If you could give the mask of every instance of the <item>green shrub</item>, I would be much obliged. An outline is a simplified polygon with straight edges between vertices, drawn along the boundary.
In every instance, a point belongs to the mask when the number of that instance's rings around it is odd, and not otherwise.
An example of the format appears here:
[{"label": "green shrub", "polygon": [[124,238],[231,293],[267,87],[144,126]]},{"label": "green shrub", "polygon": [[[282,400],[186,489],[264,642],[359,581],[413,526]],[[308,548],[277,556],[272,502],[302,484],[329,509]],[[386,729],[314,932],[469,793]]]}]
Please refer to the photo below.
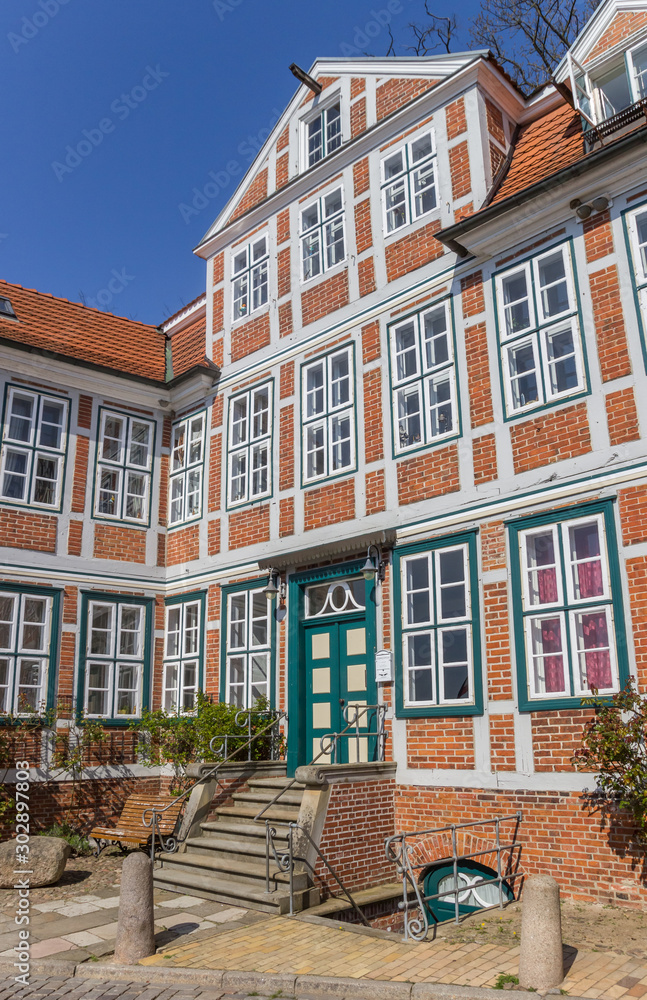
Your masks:
[{"label": "green shrub", "polygon": [[39,836],[46,836],[57,837],[63,839],[69,844],[72,849],[73,856],[84,856],[92,853],[92,849],[86,837],[80,834],[68,822],[62,822],[64,823],[51,825],[47,830],[40,832]]}]

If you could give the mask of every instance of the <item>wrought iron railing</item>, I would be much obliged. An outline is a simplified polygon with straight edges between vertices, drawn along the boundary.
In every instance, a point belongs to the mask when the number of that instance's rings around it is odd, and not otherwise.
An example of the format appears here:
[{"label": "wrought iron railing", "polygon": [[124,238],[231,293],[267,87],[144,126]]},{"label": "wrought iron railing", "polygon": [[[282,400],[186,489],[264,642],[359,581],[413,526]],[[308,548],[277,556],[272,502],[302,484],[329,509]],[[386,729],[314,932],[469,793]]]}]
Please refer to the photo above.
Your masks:
[{"label": "wrought iron railing", "polygon": [[588,152],[597,140],[603,142],[604,138],[620,130],[641,120],[647,121],[647,98],[643,98],[609,118],[599,123],[592,123],[587,119],[588,128],[583,133]]},{"label": "wrought iron railing", "polygon": [[[455,923],[459,922],[460,898],[466,891],[493,884],[498,885],[499,907],[504,908],[504,885],[512,884],[524,874],[519,868],[520,845],[517,836],[523,813],[518,813],[486,820],[450,825],[434,829],[399,834],[385,839],[385,850],[387,858],[394,863],[402,880],[403,898],[398,907],[404,911],[405,939],[411,938],[416,941],[424,941],[429,930],[430,901],[449,898],[453,900]],[[473,879],[469,886],[459,883],[459,863],[496,853],[496,875],[492,878]],[[419,886],[426,869],[443,862],[451,862],[453,869],[452,888],[426,896]],[[457,831],[494,826],[494,842],[485,843],[481,849],[466,853],[458,851],[458,840]],[[431,860],[420,849],[426,840],[449,833],[451,837],[451,855]],[[501,825],[510,822],[514,823],[511,840],[501,843]],[[505,866],[501,863],[504,852],[507,856]],[[410,916],[410,911],[419,911],[419,916]],[[414,860],[417,853],[420,860]]]},{"label": "wrought iron railing", "polygon": [[277,868],[276,874],[288,874],[290,915],[294,914],[294,887],[295,865],[299,863],[309,867],[314,877],[315,865],[310,862],[305,854],[295,854],[294,846],[295,832],[305,838],[340,887],[342,891],[361,920],[366,926],[370,926],[368,921],[339,875],[323,854],[318,846],[304,826],[294,821],[289,822],[287,834],[287,851],[279,852],[276,845],[277,830],[270,825],[270,821],[266,819],[266,893],[270,894],[271,872],[271,865],[270,856],[274,857]]},{"label": "wrought iron railing", "polygon": [[[377,736],[377,761],[382,762],[385,758],[386,734],[384,726],[386,707],[381,705],[367,705],[359,704],[348,704],[344,710],[344,717],[347,721],[346,727],[338,733],[328,734],[321,738],[320,744],[323,748],[310,762],[309,767],[319,762],[322,757],[331,757],[336,750],[340,740],[350,734],[354,736],[361,724],[362,719],[367,718],[366,730],[359,735],[363,737]],[[254,817],[254,821],[260,821],[267,810],[276,804],[297,782],[296,776],[274,796]],[[370,722],[372,718],[376,719],[377,730],[372,735],[369,729]],[[351,708],[355,710],[352,718],[347,718]],[[331,761],[336,764],[336,759]]]},{"label": "wrought iron railing", "polygon": [[[144,810],[142,817],[144,826],[151,829],[151,858],[154,862],[157,839],[163,853],[173,853],[178,850],[181,842],[175,835],[165,836],[160,829],[160,817],[179,801],[185,801],[195,787],[214,776],[225,763],[241,761],[241,752],[247,749],[247,761],[252,761],[252,745],[256,742],[269,737],[271,747],[278,749],[281,745],[281,723],[287,720],[287,714],[276,710],[258,711],[248,709],[239,711],[235,717],[235,725],[245,726],[239,719],[246,714],[258,716],[270,717],[270,722],[265,726],[253,732],[249,729],[250,734],[246,740],[228,753],[226,751],[228,735],[212,738],[209,745],[212,753],[224,753],[223,757],[215,763],[213,768],[203,774],[170,803],[161,809],[154,805]],[[242,738],[241,735],[229,734],[229,738],[238,741]]]}]

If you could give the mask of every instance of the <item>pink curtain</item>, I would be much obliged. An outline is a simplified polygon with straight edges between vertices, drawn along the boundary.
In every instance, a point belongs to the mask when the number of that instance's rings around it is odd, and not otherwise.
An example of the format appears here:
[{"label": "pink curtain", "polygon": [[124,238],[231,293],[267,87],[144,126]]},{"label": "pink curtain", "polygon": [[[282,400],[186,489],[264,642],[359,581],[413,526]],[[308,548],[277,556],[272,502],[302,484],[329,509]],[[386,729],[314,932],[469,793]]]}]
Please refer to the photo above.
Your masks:
[{"label": "pink curtain", "polygon": [[[545,693],[559,693],[565,691],[564,670],[562,651],[561,623],[559,618],[542,619],[541,626],[542,648],[544,655]],[[551,653],[556,655],[546,655]]]},{"label": "pink curtain", "polygon": [[597,612],[589,614],[583,614],[579,615],[580,629],[580,648],[584,649],[585,671],[585,683],[590,687],[594,687],[598,689],[609,689],[612,685],[612,678],[607,617],[605,612]]},{"label": "pink curtain", "polygon": [[596,597],[603,595],[603,587],[601,561],[597,560],[590,562],[578,565],[577,570],[580,597],[584,599]]},{"label": "pink curtain", "polygon": [[552,568],[537,570],[538,594],[540,604],[555,603],[558,598],[556,569]]}]

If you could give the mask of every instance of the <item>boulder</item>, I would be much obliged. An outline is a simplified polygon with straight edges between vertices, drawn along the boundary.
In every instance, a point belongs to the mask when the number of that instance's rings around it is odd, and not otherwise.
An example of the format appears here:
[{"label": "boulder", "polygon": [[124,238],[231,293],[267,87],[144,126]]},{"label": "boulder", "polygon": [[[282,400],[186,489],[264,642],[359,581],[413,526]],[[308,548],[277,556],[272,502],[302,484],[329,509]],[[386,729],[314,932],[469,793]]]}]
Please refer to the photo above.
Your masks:
[{"label": "boulder", "polygon": [[[67,859],[71,851],[70,845],[62,838],[45,836],[31,836],[29,842],[29,863],[24,865],[17,862],[15,850],[16,845],[13,839],[3,842],[0,846],[0,888],[12,888],[21,877],[29,879],[30,888],[51,885],[57,883],[64,872]],[[16,871],[23,870],[32,874],[16,874]]]}]

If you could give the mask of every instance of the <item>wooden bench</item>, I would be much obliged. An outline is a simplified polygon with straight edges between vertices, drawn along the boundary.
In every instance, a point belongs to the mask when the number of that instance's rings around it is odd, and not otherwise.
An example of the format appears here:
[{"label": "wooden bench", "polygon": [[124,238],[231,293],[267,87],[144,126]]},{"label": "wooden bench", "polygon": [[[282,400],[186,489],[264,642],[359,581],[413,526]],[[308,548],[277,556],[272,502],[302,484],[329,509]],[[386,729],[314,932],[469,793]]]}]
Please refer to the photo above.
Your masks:
[{"label": "wooden bench", "polygon": [[[127,798],[116,826],[112,827],[96,826],[89,834],[97,843],[96,857],[111,843],[117,843],[123,852],[127,846],[145,848],[149,846],[152,835],[152,826],[145,826],[143,819],[143,812],[155,806],[158,811],[158,832],[165,838],[174,834],[184,800],[167,796],[133,793]],[[146,818],[150,823],[153,813],[149,813]],[[165,812],[159,813],[165,806],[170,806]]]}]

